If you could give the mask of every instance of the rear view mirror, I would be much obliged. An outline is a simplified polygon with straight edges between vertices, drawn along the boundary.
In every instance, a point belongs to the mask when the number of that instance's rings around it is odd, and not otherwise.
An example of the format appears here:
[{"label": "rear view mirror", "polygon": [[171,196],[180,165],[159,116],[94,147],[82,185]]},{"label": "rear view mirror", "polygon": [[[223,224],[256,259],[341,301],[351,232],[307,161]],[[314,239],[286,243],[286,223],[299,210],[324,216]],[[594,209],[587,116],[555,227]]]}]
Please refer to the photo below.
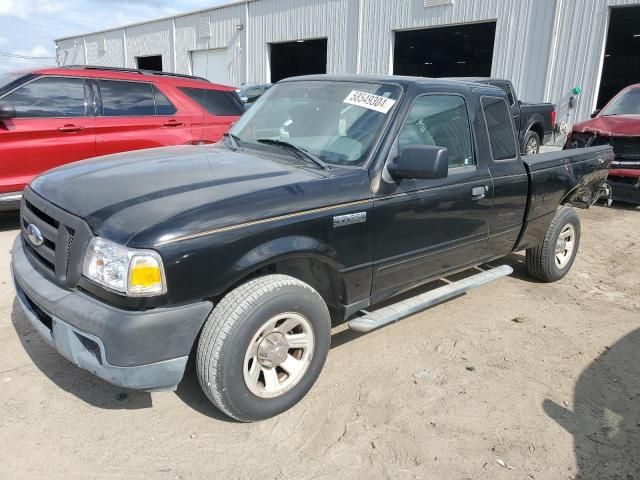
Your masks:
[{"label": "rear view mirror", "polygon": [[597,117],[601,110],[602,109],[597,109],[591,114],[591,118],[593,118]]},{"label": "rear view mirror", "polygon": [[16,117],[16,113],[15,108],[11,104],[4,102],[0,102],[0,120],[2,120],[11,119]]},{"label": "rear view mirror", "polygon": [[437,179],[446,178],[448,174],[448,156],[447,149],[443,147],[428,145],[411,145],[403,150],[401,154],[392,161],[388,166],[388,170],[392,177],[397,180],[402,179]]}]

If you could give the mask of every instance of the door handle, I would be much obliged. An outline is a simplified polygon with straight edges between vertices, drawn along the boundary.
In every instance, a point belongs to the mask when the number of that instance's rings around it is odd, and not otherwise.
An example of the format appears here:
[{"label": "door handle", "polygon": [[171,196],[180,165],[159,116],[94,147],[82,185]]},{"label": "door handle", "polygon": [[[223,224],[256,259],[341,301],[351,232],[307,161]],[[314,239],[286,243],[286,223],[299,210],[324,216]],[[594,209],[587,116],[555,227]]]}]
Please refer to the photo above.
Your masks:
[{"label": "door handle", "polygon": [[75,133],[79,132],[83,130],[83,127],[72,124],[67,124],[63,126],[58,128],[57,130],[62,133]]},{"label": "door handle", "polygon": [[487,193],[489,189],[487,185],[483,186],[473,187],[471,193],[473,201],[474,200],[479,200],[485,198]]},{"label": "door handle", "polygon": [[168,120],[168,121],[164,123],[164,126],[169,127],[175,127],[183,125],[183,123],[179,122],[176,120]]}]

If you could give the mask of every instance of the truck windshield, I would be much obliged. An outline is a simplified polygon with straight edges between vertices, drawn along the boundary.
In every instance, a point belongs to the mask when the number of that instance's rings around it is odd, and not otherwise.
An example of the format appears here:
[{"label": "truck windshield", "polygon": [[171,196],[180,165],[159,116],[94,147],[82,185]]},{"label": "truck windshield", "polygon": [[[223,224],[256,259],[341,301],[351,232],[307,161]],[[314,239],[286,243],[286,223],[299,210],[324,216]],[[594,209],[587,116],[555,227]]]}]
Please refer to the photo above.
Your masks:
[{"label": "truck windshield", "polygon": [[293,150],[282,148],[283,141],[311,154],[325,163],[335,165],[362,166],[366,160],[386,119],[391,113],[401,93],[400,86],[375,83],[336,81],[292,81],[275,85],[262,96],[250,110],[245,113],[230,132],[240,146],[261,149],[279,150],[291,155]]},{"label": "truck windshield", "polygon": [[606,116],[613,115],[640,115],[640,87],[636,87],[630,89],[614,98],[605,108],[600,115]]}]

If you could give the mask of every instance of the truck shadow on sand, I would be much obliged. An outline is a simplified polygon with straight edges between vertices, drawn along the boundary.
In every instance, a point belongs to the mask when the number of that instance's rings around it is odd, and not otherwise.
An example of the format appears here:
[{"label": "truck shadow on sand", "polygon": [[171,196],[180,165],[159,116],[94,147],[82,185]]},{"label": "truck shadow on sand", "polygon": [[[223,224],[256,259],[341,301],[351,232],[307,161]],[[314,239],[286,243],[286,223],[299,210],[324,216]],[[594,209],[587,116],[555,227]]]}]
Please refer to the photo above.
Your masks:
[{"label": "truck shadow on sand", "polygon": [[[68,361],[42,339],[37,331],[33,328],[23,312],[18,301],[14,298],[11,317],[12,324],[23,347],[36,367],[51,381],[60,388],[92,406],[103,409],[143,409],[153,407],[151,393],[127,389],[112,385],[96,377],[92,374],[74,365]],[[224,421],[234,421],[221,413],[210,403],[199,387],[193,362],[190,361],[183,379],[175,393],[186,404],[194,410],[213,419]]]},{"label": "truck shadow on sand", "polygon": [[37,368],[50,380],[60,388],[72,394],[83,401],[93,406],[104,409],[137,409],[148,408],[152,406],[151,395],[145,392],[138,392],[116,387],[103,381],[69,362],[43,340],[38,332],[33,328],[23,312],[18,301],[14,297],[11,319],[14,328],[25,350]]},{"label": "truck shadow on sand", "polygon": [[579,471],[577,479],[584,480],[640,480],[640,328],[627,335],[607,349],[584,370],[578,380],[573,397],[573,412],[550,400],[544,400],[543,407],[546,413],[574,437],[574,445]]}]

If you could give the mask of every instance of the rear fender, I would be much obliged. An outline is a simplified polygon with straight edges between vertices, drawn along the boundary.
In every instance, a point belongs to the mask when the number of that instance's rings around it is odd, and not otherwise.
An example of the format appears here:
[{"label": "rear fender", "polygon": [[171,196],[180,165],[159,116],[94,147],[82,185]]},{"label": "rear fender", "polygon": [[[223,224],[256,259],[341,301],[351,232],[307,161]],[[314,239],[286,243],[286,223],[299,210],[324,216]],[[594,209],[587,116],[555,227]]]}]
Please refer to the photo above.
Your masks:
[{"label": "rear fender", "polygon": [[609,172],[606,169],[593,171],[581,177],[576,186],[565,195],[560,202],[560,204],[569,204],[578,208],[586,209],[597,202],[606,192],[606,180]]}]

